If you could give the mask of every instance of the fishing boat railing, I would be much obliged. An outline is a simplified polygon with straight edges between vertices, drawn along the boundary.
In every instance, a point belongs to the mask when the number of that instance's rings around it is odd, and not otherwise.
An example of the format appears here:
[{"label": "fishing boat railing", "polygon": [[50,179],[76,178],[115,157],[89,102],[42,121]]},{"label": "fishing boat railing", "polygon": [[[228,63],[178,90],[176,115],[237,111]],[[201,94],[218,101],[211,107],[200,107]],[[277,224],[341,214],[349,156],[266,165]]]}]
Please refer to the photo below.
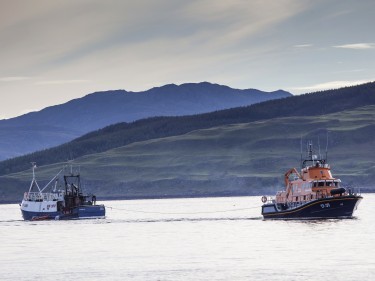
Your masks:
[{"label": "fishing boat railing", "polygon": [[27,201],[35,201],[39,202],[44,201],[56,201],[64,194],[60,193],[49,193],[31,192],[25,192],[24,196],[24,200]]}]

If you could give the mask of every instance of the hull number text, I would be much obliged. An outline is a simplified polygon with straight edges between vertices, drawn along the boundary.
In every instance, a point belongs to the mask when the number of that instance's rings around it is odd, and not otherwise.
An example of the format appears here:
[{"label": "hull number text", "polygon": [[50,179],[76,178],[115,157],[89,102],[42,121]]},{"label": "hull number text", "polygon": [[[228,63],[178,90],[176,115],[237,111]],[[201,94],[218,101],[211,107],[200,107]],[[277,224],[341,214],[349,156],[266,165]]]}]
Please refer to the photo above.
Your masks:
[{"label": "hull number text", "polygon": [[330,208],[330,203],[328,203],[322,204],[324,203],[320,204],[321,208]]}]

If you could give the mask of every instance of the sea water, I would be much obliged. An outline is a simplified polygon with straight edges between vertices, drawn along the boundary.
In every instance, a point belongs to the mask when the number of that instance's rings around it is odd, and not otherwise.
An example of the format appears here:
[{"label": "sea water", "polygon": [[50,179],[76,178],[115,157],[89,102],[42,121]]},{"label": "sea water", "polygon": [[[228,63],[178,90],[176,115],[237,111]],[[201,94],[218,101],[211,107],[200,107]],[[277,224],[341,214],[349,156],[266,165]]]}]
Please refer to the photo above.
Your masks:
[{"label": "sea water", "polygon": [[353,219],[308,220],[304,221],[267,221],[262,219],[260,212],[260,197],[242,197],[108,201],[103,202],[107,207],[107,219],[101,219],[62,221],[23,221],[18,204],[0,205],[0,280],[158,280],[334,280],[346,281],[353,280],[375,280],[375,194],[365,194]]}]

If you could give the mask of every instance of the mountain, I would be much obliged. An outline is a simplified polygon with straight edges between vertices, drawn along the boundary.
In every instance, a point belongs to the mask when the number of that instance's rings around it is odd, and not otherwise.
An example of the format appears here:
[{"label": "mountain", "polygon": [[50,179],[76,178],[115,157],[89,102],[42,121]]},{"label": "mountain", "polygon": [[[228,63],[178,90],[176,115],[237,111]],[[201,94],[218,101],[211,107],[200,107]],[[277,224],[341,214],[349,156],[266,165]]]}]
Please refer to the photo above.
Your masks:
[{"label": "mountain", "polygon": [[87,134],[63,145],[0,162],[0,175],[21,171],[28,168],[30,162],[36,162],[40,165],[45,165],[77,158],[88,154],[101,152],[133,143],[153,139],[185,134],[192,131],[230,124],[244,123],[281,117],[300,116],[314,116],[323,115],[368,105],[375,104],[375,82],[356,86],[286,98],[268,101],[248,106],[189,116],[171,117],[157,117],[144,119],[129,123],[119,123]]},{"label": "mountain", "polygon": [[[328,161],[332,168],[333,175],[342,179],[344,186],[361,187],[363,191],[375,191],[373,184],[375,180],[375,165],[373,159],[375,143],[375,104],[325,115],[298,117],[283,117],[245,123],[226,125],[193,131],[186,134],[137,142],[100,153],[91,154],[75,159],[74,164],[80,167],[86,190],[94,193],[100,198],[114,199],[119,198],[146,198],[244,195],[273,194],[283,186],[283,174],[291,167],[300,167],[300,139],[313,141],[316,153],[319,153],[319,145],[323,155],[326,145],[326,138],[328,133]],[[32,175],[31,168],[25,171],[0,177],[0,202],[20,199],[24,191],[28,188]],[[37,168],[37,177],[42,187],[65,163],[56,163]]]},{"label": "mountain", "polygon": [[264,92],[253,89],[241,90],[206,82],[200,83],[190,83],[179,85],[171,84],[140,92],[128,92],[124,90],[109,91],[90,94],[84,97],[70,101],[64,104],[48,107],[40,111],[30,113],[14,118],[0,121],[0,159],[10,158],[61,144],[71,140],[91,131],[119,122],[131,122],[139,119],[156,116],[176,116],[189,115],[248,105],[272,99],[276,99],[291,96],[290,93],[280,90],[273,92]]},{"label": "mountain", "polygon": [[273,193],[282,186],[282,175],[289,168],[299,166],[300,138],[313,141],[317,149],[320,145],[324,151],[327,134],[329,151],[328,160],[332,165],[334,175],[340,177],[347,184],[363,187],[368,191],[374,191],[375,169],[373,158],[375,143],[375,82],[363,85],[269,101],[255,105],[193,116],[153,118],[136,121],[130,124],[121,123],[90,133],[64,145],[24,156],[0,162],[0,201],[16,200],[25,190],[31,177],[30,162],[34,161],[43,166],[38,169],[38,178],[46,182],[62,167],[67,158],[62,158],[67,154],[75,155],[74,163],[81,166],[82,175],[89,190],[102,197],[112,198],[119,197],[135,198],[176,196],[216,196]]}]

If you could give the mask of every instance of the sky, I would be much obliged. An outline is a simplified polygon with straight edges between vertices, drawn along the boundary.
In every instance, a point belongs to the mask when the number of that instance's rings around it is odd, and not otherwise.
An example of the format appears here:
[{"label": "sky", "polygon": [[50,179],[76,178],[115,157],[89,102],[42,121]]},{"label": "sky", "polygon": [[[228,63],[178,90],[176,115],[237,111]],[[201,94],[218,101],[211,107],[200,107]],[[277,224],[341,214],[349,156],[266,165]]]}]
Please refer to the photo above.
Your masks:
[{"label": "sky", "polygon": [[93,92],[120,89],[131,91],[141,91],[171,83],[178,84],[207,81],[240,89],[254,88],[266,91],[282,89],[298,94],[359,84],[375,80],[375,1],[371,0],[215,0],[55,0],[0,0],[0,119],[9,118],[81,97]]}]

